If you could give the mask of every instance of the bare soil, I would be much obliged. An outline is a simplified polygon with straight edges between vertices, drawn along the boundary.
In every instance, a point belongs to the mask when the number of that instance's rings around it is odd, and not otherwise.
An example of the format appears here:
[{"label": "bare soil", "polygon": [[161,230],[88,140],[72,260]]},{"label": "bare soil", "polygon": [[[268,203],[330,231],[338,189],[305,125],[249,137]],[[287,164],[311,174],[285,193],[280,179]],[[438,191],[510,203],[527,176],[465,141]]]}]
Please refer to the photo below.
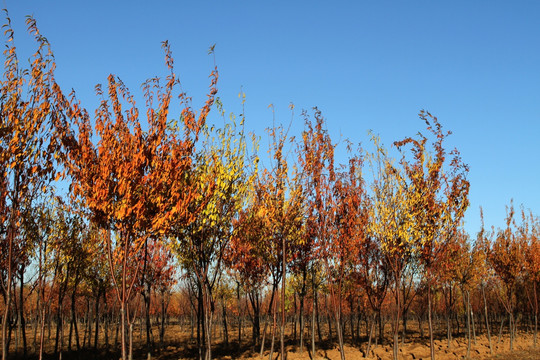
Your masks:
[{"label": "bare soil", "polygon": [[[507,335],[502,335],[500,343],[497,336],[492,337],[493,354],[490,354],[489,344],[486,335],[476,336],[476,342],[471,341],[470,359],[489,360],[540,360],[540,349],[533,349],[533,334],[519,333],[514,342],[514,351],[509,351],[509,339]],[[153,332],[156,344],[151,353],[151,359],[164,360],[194,359],[199,358],[195,340],[191,337],[191,333],[181,329],[179,325],[172,325],[167,328],[163,349],[159,349],[157,328]],[[243,359],[248,360],[269,359],[269,351],[270,341],[268,335],[263,357],[259,356],[260,347],[254,348],[251,341],[251,331],[246,328],[243,332],[243,342],[239,345],[237,341],[238,333],[234,331],[229,333],[230,344],[224,344],[219,329],[214,334],[213,358],[221,360]],[[294,341],[290,335],[286,344],[286,360],[304,360],[317,359],[340,360],[341,358],[337,342],[331,343],[326,342],[318,343],[315,356],[311,352],[310,338],[306,336],[303,353],[299,351],[299,340]],[[349,360],[366,359],[382,360],[387,359],[392,359],[392,343],[388,342],[382,345],[372,346],[369,354],[364,354],[368,343],[364,338],[358,345],[353,346],[350,341],[344,346],[345,358]],[[405,344],[400,343],[399,354],[399,359],[406,360],[430,359],[429,338],[420,339],[418,333],[412,332]],[[465,359],[467,355],[467,338],[462,336],[454,338],[449,348],[446,338],[435,339],[435,355],[437,360]],[[79,352],[73,351],[64,351],[62,355],[63,360],[75,359],[79,360],[92,359],[120,359],[120,353],[116,347],[110,346],[108,351],[103,347],[104,339],[100,333],[100,345],[97,350],[89,349],[83,349]],[[135,327],[133,338],[134,345],[133,360],[148,359],[145,343],[145,332]],[[51,333],[51,337],[46,343],[45,349],[47,354],[44,359],[59,359],[58,354],[54,355],[54,337]],[[28,330],[28,355],[26,359],[36,359],[33,345],[33,335]],[[279,360],[280,338],[276,338],[272,360]],[[13,354],[14,339],[13,338],[11,350],[14,359],[23,359],[20,348],[18,354]],[[109,335],[111,344],[114,340],[114,333]],[[68,343],[67,335],[64,340],[64,349]],[[76,347],[73,342],[72,348]]]}]

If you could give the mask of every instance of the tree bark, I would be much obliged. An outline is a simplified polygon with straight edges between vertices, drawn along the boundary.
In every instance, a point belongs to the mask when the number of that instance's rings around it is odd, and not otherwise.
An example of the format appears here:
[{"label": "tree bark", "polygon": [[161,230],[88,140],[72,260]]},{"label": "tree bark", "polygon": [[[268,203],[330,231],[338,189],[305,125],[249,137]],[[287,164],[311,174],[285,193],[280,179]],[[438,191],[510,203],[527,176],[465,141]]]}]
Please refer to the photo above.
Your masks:
[{"label": "tree bark", "polygon": [[468,339],[467,345],[467,349],[466,358],[468,359],[470,358],[471,340],[471,322],[470,311],[469,296],[468,291],[464,291],[465,298],[464,300],[466,305],[467,319],[467,341]]},{"label": "tree bark", "polygon": [[433,332],[432,319],[431,293],[431,286],[432,285],[428,284],[428,319],[429,325],[430,345],[430,351],[431,359],[433,360],[435,359],[434,346]]},{"label": "tree bark", "polygon": [[23,358],[26,359],[27,355],[27,349],[26,326],[26,321],[24,315],[24,272],[25,266],[21,266],[19,273],[20,286],[19,290],[20,306],[19,305],[20,316],[21,334],[23,345]]},{"label": "tree bark", "polygon": [[[9,312],[11,304],[11,293],[13,270],[13,255],[14,229],[13,219],[11,219],[10,224],[8,230],[7,238],[8,242],[8,259],[7,257],[8,268],[6,282],[6,287],[5,292],[6,292],[4,313],[2,319],[2,360],[7,360],[8,352],[8,322]],[[16,215],[15,214],[15,207],[13,207],[12,216]]]}]

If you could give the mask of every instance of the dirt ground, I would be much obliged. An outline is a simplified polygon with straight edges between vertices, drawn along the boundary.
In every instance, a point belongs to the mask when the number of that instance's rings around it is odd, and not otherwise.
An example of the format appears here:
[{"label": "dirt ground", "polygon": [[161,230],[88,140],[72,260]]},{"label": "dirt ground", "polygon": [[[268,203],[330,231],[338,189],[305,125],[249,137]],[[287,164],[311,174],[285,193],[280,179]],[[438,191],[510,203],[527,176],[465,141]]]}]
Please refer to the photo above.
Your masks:
[{"label": "dirt ground", "polygon": [[[496,344],[497,338],[493,339],[493,356],[490,352],[489,345],[486,337],[478,336],[475,344],[471,344],[470,359],[491,360],[540,360],[540,349],[534,350],[532,346],[532,336],[521,335],[514,343],[514,351],[510,352],[509,347],[509,340],[502,338],[500,343]],[[338,344],[330,347],[316,349],[316,357],[313,357],[310,350],[305,348],[302,354],[296,345],[287,345],[287,360],[297,360],[320,359],[341,360]],[[463,359],[467,356],[467,339],[459,338],[453,341],[450,349],[446,340],[435,340],[435,357],[440,360]],[[366,345],[361,343],[360,347],[344,346],[345,358],[349,360],[368,359],[375,359],[379,360],[392,359],[393,349],[391,344],[376,347],[371,349],[369,356],[363,357]],[[407,360],[430,359],[429,341],[421,342],[407,343],[399,348],[399,359]],[[229,355],[219,354],[218,358],[224,360],[240,359],[251,360],[260,359],[259,354],[251,351],[246,351],[240,354],[236,353]],[[274,360],[279,358],[279,341],[273,355]],[[269,351],[265,350],[263,359],[269,359]]]},{"label": "dirt ground", "polygon": [[[497,336],[492,336],[493,354],[490,354],[489,344],[486,335],[476,336],[476,342],[471,343],[470,359],[489,360],[540,360],[540,349],[533,349],[533,334],[519,333],[514,343],[514,351],[509,352],[509,340],[508,336],[503,335],[499,343]],[[243,340],[240,347],[237,341],[238,332],[229,332],[230,341],[228,345],[223,344],[219,330],[214,334],[213,359],[226,360],[238,359],[251,360],[269,359],[269,339],[265,349],[263,357],[259,357],[259,348],[254,349],[250,342],[251,331],[243,332]],[[189,332],[183,331],[176,325],[167,328],[163,350],[153,350],[151,358],[158,360],[194,359],[198,357],[197,347]],[[285,360],[310,360],[317,359],[340,360],[341,358],[337,343],[331,344],[324,342],[318,343],[315,356],[311,352],[310,338],[305,339],[304,351],[300,353],[298,343],[290,336],[286,346],[287,355]],[[365,340],[356,346],[346,343],[345,348],[345,358],[349,360],[364,359],[371,359],[375,360],[392,359],[392,343],[387,343],[375,346],[373,343],[369,355],[364,357],[367,345]],[[407,360],[430,359],[429,338],[420,339],[418,333],[412,332],[407,342],[399,347],[399,359]],[[446,338],[435,339],[435,355],[437,360],[465,359],[467,354],[467,339],[463,337],[456,337],[449,348]],[[111,350],[107,351],[100,345],[97,350],[81,350],[81,352],[63,352],[62,360],[75,359],[79,360],[92,359],[120,359],[120,354],[118,350]],[[135,329],[133,337],[134,347],[133,360],[147,359],[147,353],[145,349],[145,332]],[[53,357],[54,336],[47,342],[45,359],[59,359],[58,354]],[[278,360],[280,345],[277,337],[275,344],[272,360]],[[35,355],[31,339],[29,339],[29,355],[26,359],[35,359]],[[155,341],[157,342],[157,331],[154,330]],[[22,354],[20,353],[13,359],[20,359]],[[103,344],[102,335],[99,344]],[[110,335],[110,342],[114,337]],[[67,344],[66,337],[63,344]]]},{"label": "dirt ground", "polygon": [[[470,359],[489,360],[540,360],[540,349],[533,350],[533,339],[531,334],[519,334],[514,343],[514,351],[509,351],[509,337],[502,336],[500,343],[497,337],[492,337],[493,354],[490,354],[489,343],[486,336],[477,336],[476,343],[471,342]],[[340,360],[341,358],[337,343],[332,345],[324,343],[316,348],[316,356],[312,355],[308,338],[303,351],[299,351],[298,341],[294,343],[290,340],[286,347],[286,360],[312,360],[317,359]],[[249,360],[269,359],[270,350],[266,346],[262,359],[259,355],[259,348],[253,350],[249,345],[240,347],[234,342],[227,346],[219,343],[213,348],[213,357],[222,360],[242,359]],[[357,346],[345,345],[345,358],[349,360],[370,359],[379,360],[392,359],[392,344],[372,346],[369,355],[365,357],[364,353],[367,346],[365,342]],[[436,359],[444,360],[465,359],[467,354],[467,338],[459,337],[453,340],[450,349],[446,339],[435,340],[435,353]],[[399,346],[399,359],[408,360],[430,359],[429,340],[412,339],[414,340]],[[196,347],[177,347],[169,344],[160,354],[156,354],[154,358],[161,360],[184,359],[192,359],[197,357]],[[279,339],[276,339],[272,360],[279,360]]]}]

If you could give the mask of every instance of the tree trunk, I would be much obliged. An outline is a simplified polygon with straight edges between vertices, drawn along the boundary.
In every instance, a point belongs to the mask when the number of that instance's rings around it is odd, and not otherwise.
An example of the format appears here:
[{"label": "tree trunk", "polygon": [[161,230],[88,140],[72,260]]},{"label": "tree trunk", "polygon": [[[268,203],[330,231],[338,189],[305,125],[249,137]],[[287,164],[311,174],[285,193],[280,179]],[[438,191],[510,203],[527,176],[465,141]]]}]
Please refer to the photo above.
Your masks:
[{"label": "tree trunk", "polygon": [[468,290],[467,293],[467,300],[470,313],[471,317],[472,334],[473,338],[474,345],[476,346],[476,333],[475,322],[474,313],[471,306],[470,301],[470,294]]},{"label": "tree trunk", "polygon": [[318,300],[318,291],[315,291],[315,296],[314,294],[315,300],[315,308],[316,314],[317,332],[319,342],[322,342],[322,333],[320,323],[319,307]]},{"label": "tree trunk", "polygon": [[273,354],[275,342],[275,335],[277,324],[277,307],[275,303],[274,304],[273,309],[272,314],[273,312],[272,326],[272,330],[271,335],[272,335],[270,351],[269,356],[269,360],[273,360]]},{"label": "tree trunk", "polygon": [[45,306],[42,305],[41,312],[41,320],[40,339],[39,356],[39,360],[43,360],[44,339],[45,335],[45,314],[46,310]]},{"label": "tree trunk", "polygon": [[471,327],[470,306],[468,299],[469,301],[468,290],[464,292],[465,297],[464,301],[465,301],[467,316],[467,341],[468,339],[467,345],[467,349],[466,358],[468,359],[470,358],[471,340]]},{"label": "tree trunk", "polygon": [[450,349],[452,348],[452,340],[451,321],[451,315],[450,311],[449,311],[446,316],[447,326],[447,348]]},{"label": "tree trunk", "polygon": [[79,274],[77,274],[71,295],[71,318],[69,334],[68,349],[71,352],[72,338],[72,331],[74,331],[75,339],[76,344],[78,353],[80,350],[80,346],[78,328],[76,312],[76,297],[77,287],[79,283]]},{"label": "tree trunk", "polygon": [[499,334],[497,344],[501,341],[503,326],[506,319],[504,316],[501,321],[499,332]]},{"label": "tree trunk", "polygon": [[338,340],[339,347],[340,351],[341,360],[345,360],[344,347],[344,343],[342,327],[341,320],[341,305],[342,301],[341,296],[341,279],[339,282],[337,300],[337,305],[334,306],[335,310],[336,329]]},{"label": "tree trunk", "polygon": [[398,333],[400,314],[401,310],[400,287],[400,277],[396,275],[396,312],[394,321],[393,338],[394,343],[393,346],[393,359],[396,360],[398,359],[398,353],[399,349],[398,348],[399,344]]},{"label": "tree trunk", "polygon": [[147,359],[150,360],[151,358],[151,330],[150,307],[150,293],[149,288],[150,286],[149,281],[146,281],[145,288],[143,291],[143,296],[145,312],[145,319],[146,341],[146,345]]},{"label": "tree trunk", "polygon": [[313,291],[314,297],[312,305],[312,309],[311,330],[311,343],[312,351],[311,358],[314,359],[316,358],[315,334],[315,328],[316,314],[316,310],[315,293],[315,289],[313,285]]},{"label": "tree trunk", "polygon": [[223,336],[224,342],[224,344],[227,345],[229,344],[228,335],[227,313],[226,305],[224,297],[222,295],[222,319],[224,338]]},{"label": "tree trunk", "polygon": [[305,285],[305,279],[304,282],[302,293],[300,294],[299,305],[299,327],[300,349],[300,353],[303,353],[304,339],[304,330],[305,326],[304,321],[304,313]]},{"label": "tree trunk", "polygon": [[281,360],[285,360],[285,345],[284,341],[285,323],[286,319],[285,318],[285,307],[286,285],[286,245],[285,236],[282,236],[282,278],[281,301],[281,319],[280,334],[281,356]]},{"label": "tree trunk", "polygon": [[533,345],[536,350],[537,344],[538,322],[538,301],[537,292],[536,281],[533,281],[533,285],[534,303],[534,328]]},{"label": "tree trunk", "polygon": [[121,315],[121,348],[122,360],[127,360],[127,355],[128,355],[126,347],[126,310],[124,301],[121,302],[121,307],[120,311]]},{"label": "tree trunk", "polygon": [[96,350],[98,346],[99,323],[99,304],[101,292],[101,283],[99,288],[98,288],[96,301],[95,306],[95,325],[94,344],[94,349]]},{"label": "tree trunk", "polygon": [[161,323],[159,336],[160,338],[160,350],[162,351],[164,347],[164,336],[165,332],[166,314],[167,309],[168,305],[168,300],[166,303],[165,298],[165,291],[162,291],[161,304]]},{"label": "tree trunk", "polygon": [[369,329],[368,342],[366,352],[364,355],[364,357],[369,357],[370,355],[372,338],[373,330],[374,329],[376,320],[375,319],[375,315],[373,315],[371,319],[371,321],[369,321]]},{"label": "tree trunk", "polygon": [[241,347],[242,333],[242,322],[241,305],[240,288],[240,284],[241,283],[237,282],[237,298],[238,318],[238,345],[239,349]]},{"label": "tree trunk", "polygon": [[130,321],[128,321],[129,327],[129,351],[128,349],[129,353],[128,358],[129,360],[133,360],[133,323]]},{"label": "tree trunk", "polygon": [[431,360],[435,360],[434,345],[433,333],[432,318],[431,296],[431,286],[432,285],[428,284],[428,319],[429,325],[430,345],[430,350]]},{"label": "tree trunk", "polygon": [[[249,294],[249,300],[251,304],[253,310],[252,325],[253,325],[252,330],[252,338],[254,346],[258,345],[261,340],[260,338],[261,334],[260,329],[260,307],[259,294],[257,290],[252,290]],[[241,332],[241,324],[239,324],[239,335]],[[240,334],[239,337],[240,339]]]},{"label": "tree trunk", "polygon": [[19,305],[20,316],[21,334],[23,345],[23,358],[27,358],[27,349],[26,326],[26,321],[24,315],[24,268],[26,267],[21,266],[21,269],[19,273],[20,286],[19,290],[20,306]]},{"label": "tree trunk", "polygon": [[378,339],[379,344],[381,345],[383,344],[384,334],[384,329],[382,321],[382,309],[379,307],[377,310],[377,314],[378,328],[379,332]]},{"label": "tree trunk", "polygon": [[104,314],[106,315],[105,318],[104,335],[105,349],[107,355],[109,351],[109,330],[110,318],[109,314]]},{"label": "tree trunk", "polygon": [[[8,234],[7,238],[8,242],[8,253],[7,262],[8,268],[6,282],[6,292],[4,313],[2,319],[2,360],[7,360],[8,352],[8,322],[9,312],[11,304],[11,294],[13,266],[13,253],[14,231],[14,227],[13,220],[12,218],[8,230]],[[16,214],[15,213],[15,208],[13,208],[12,215]]]},{"label": "tree trunk", "polygon": [[402,346],[404,346],[405,345],[407,328],[407,315],[408,309],[404,311],[402,315],[402,322],[403,326],[402,333]]},{"label": "tree trunk", "polygon": [[489,323],[488,310],[486,298],[485,293],[485,288],[483,284],[482,285],[482,291],[484,303],[485,318],[486,324],[487,333],[490,351],[490,354],[493,354],[492,342],[491,337],[490,325]]},{"label": "tree trunk", "polygon": [[271,296],[269,306],[267,311],[267,315],[265,319],[265,324],[263,332],[263,335],[261,343],[260,353],[260,357],[263,357],[264,348],[267,329],[268,323],[268,317],[272,311],[273,307],[275,292],[277,288],[277,284],[273,284],[272,289]]},{"label": "tree trunk", "polygon": [[514,321],[513,312],[511,311],[509,311],[509,326],[510,344],[510,351],[513,351],[513,346],[514,338],[513,333],[514,325]]}]

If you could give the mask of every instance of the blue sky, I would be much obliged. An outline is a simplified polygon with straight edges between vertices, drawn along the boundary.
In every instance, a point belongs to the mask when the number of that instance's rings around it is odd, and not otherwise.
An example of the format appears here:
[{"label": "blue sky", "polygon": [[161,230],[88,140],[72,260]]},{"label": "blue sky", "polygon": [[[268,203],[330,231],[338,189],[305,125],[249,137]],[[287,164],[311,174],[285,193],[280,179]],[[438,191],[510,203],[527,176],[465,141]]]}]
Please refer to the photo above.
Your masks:
[{"label": "blue sky", "polygon": [[423,1],[67,1],[46,1],[2,0],[12,19],[20,60],[31,54],[34,44],[25,31],[24,16],[30,14],[36,18],[41,32],[51,41],[57,64],[57,79],[66,91],[73,87],[87,109],[95,109],[98,100],[94,93],[94,85],[105,82],[109,72],[118,75],[135,92],[146,78],[165,73],[160,42],[169,39],[183,87],[193,98],[195,108],[204,102],[214,59],[206,53],[209,47],[216,43],[216,62],[220,71],[219,92],[227,111],[242,112],[238,95],[241,88],[246,94],[246,126],[265,139],[264,129],[272,124],[272,114],[267,105],[274,104],[276,120],[289,123],[291,116],[288,106],[292,101],[296,108],[292,132],[298,134],[303,125],[299,111],[317,106],[325,116],[330,133],[335,140],[347,138],[354,142],[368,143],[368,129],[378,133],[386,145],[425,129],[417,114],[423,108],[437,116],[445,128],[453,131],[447,147],[457,147],[470,167],[471,206],[466,215],[466,230],[473,235],[480,229],[479,206],[483,206],[487,226],[504,226],[505,205],[512,199],[540,215],[539,164],[540,148],[537,140],[540,134],[540,3],[535,1],[457,1],[447,2]]}]

